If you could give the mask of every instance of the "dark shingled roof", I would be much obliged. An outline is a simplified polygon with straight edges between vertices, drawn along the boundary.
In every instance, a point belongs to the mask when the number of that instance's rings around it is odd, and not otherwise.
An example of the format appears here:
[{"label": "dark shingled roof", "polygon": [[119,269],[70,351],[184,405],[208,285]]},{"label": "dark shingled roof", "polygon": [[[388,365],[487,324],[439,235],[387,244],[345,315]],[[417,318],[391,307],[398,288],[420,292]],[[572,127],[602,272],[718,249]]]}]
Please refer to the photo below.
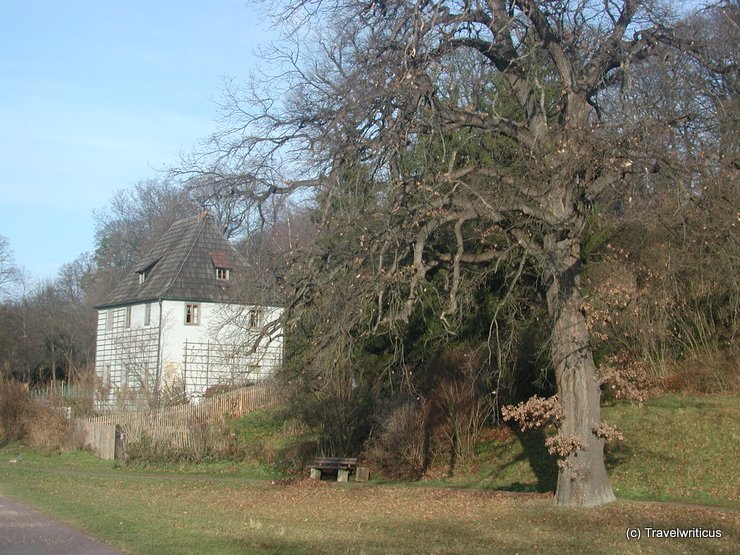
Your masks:
[{"label": "dark shingled roof", "polygon": [[[236,283],[246,265],[246,261],[229,243],[215,225],[210,215],[204,213],[197,216],[176,221],[145,257],[137,263],[98,308],[126,305],[157,300],[182,300],[222,302],[235,301],[238,288]],[[216,280],[216,267],[229,268],[229,280]],[[139,280],[142,272],[145,276],[143,283]]]}]

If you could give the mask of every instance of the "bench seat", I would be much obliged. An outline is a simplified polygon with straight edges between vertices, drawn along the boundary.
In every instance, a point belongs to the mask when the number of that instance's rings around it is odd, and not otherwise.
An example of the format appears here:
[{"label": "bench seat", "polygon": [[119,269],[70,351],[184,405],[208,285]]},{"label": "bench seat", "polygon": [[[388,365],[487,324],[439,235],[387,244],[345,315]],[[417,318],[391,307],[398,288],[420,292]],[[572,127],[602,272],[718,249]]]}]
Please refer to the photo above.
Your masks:
[{"label": "bench seat", "polygon": [[345,457],[316,457],[311,465],[309,465],[311,479],[321,479],[322,471],[337,471],[337,482],[348,482],[350,472],[356,468],[357,458]]}]

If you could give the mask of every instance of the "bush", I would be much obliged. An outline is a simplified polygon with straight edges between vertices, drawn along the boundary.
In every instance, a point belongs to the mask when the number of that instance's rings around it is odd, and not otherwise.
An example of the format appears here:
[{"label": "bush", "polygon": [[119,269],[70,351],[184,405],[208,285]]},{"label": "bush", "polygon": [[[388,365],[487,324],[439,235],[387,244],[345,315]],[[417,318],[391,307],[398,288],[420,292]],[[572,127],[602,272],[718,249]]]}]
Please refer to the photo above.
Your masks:
[{"label": "bush", "polygon": [[29,416],[31,412],[31,400],[28,394],[27,386],[18,382],[5,382],[0,385],[0,436],[6,441],[18,441],[24,438],[27,432]]},{"label": "bush", "polygon": [[368,443],[366,453],[368,461],[377,467],[382,474],[394,478],[419,479],[425,471],[431,457],[431,447],[426,425],[429,405],[412,401],[408,401],[391,409],[386,417],[382,421],[379,430]]},{"label": "bush", "polygon": [[717,350],[698,356],[694,356],[680,361],[676,361],[671,365],[669,374],[661,382],[662,388],[667,391],[685,391],[710,394],[732,392],[740,389],[740,366],[737,360],[740,360],[733,351],[725,352]]},{"label": "bush", "polygon": [[46,404],[32,398],[29,394],[27,385],[12,381],[0,383],[0,438],[5,442],[18,441],[47,453],[59,452],[69,446],[71,441],[70,428],[60,406],[56,406],[52,403]]},{"label": "bush", "polygon": [[194,463],[211,462],[227,458],[229,451],[227,430],[223,423],[205,423],[195,422],[189,424],[181,433],[154,435],[143,433],[140,437],[130,440],[126,446],[126,456],[129,461],[155,465],[163,463],[181,462]]}]

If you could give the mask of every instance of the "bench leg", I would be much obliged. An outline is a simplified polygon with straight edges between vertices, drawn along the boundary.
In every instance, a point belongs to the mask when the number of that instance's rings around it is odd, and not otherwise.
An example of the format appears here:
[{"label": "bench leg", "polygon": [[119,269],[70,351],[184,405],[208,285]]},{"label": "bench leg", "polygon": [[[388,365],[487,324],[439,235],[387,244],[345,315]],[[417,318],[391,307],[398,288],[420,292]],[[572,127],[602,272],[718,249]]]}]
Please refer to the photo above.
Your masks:
[{"label": "bench leg", "polygon": [[339,470],[338,471],[337,482],[348,482],[349,478],[350,471],[341,469]]},{"label": "bench leg", "polygon": [[322,475],[322,471],[320,469],[316,468],[311,468],[310,471],[310,477],[311,479],[320,480]]}]

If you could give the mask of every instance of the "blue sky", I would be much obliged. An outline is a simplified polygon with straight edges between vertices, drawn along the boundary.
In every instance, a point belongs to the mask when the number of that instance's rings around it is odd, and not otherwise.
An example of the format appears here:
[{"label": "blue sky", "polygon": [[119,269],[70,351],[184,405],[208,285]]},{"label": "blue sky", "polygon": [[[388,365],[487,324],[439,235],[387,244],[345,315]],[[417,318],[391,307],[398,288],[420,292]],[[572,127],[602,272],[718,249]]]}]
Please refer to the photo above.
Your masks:
[{"label": "blue sky", "polygon": [[61,265],[94,248],[94,211],[102,211],[116,190],[127,188],[178,161],[180,153],[194,149],[199,141],[217,129],[218,108],[224,77],[246,80],[260,61],[253,55],[259,45],[273,37],[268,24],[243,0],[176,1],[160,0],[69,0],[65,1],[3,0],[0,18],[0,234],[8,238],[17,263],[37,279],[53,278]]}]

